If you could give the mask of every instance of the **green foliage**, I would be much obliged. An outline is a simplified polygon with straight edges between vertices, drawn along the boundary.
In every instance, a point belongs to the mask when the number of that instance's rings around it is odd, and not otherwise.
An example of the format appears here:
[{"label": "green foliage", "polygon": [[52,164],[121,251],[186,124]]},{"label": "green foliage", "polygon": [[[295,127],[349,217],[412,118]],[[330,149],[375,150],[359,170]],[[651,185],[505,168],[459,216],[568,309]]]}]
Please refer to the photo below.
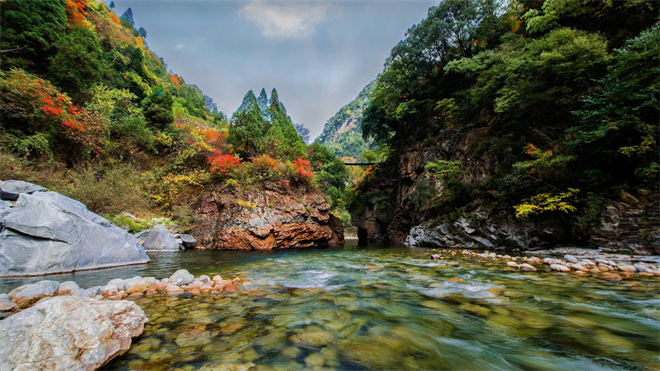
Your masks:
[{"label": "green foliage", "polygon": [[9,150],[13,153],[23,158],[53,160],[54,156],[50,146],[50,138],[44,133],[37,133],[33,135],[20,138],[10,134],[6,136],[9,141]]},{"label": "green foliage", "polygon": [[370,97],[376,87],[376,82],[372,81],[362,90],[354,100],[347,105],[343,107],[331,118],[326,123],[322,132],[315,141],[326,146],[335,153],[338,157],[346,157],[359,158],[363,152],[369,149],[371,143],[365,142],[362,138],[362,122],[363,112],[369,103]]},{"label": "green foliage", "polygon": [[568,145],[577,150],[580,155],[589,158],[590,166],[609,173],[614,170],[625,173],[629,176],[631,172],[642,180],[657,185],[659,148],[657,143],[658,131],[658,92],[660,88],[659,76],[660,72],[660,25],[656,24],[653,28],[643,31],[640,36],[629,41],[623,48],[614,50],[614,62],[609,68],[609,72],[603,79],[599,80],[598,91],[584,99],[585,109],[576,111],[575,115],[582,121],[580,125],[569,130],[567,138]]},{"label": "green foliage", "polygon": [[20,68],[40,74],[45,74],[48,68],[48,59],[56,53],[57,49],[56,45],[65,32],[67,25],[67,19],[65,7],[65,0],[39,1],[33,1],[27,6],[25,0],[4,0],[2,4],[2,12],[0,12],[0,23],[2,27],[2,37],[0,41],[0,50],[7,50],[20,49],[14,51],[1,54],[2,69]]},{"label": "green foliage", "polygon": [[67,35],[56,44],[57,52],[51,59],[50,68],[48,72],[49,81],[50,80],[69,94],[74,96],[96,84],[100,81],[103,55],[95,33],[88,29],[81,26],[73,26]]},{"label": "green foliage", "polygon": [[467,171],[461,169],[461,161],[449,161],[440,159],[436,162],[428,162],[424,167],[424,171],[430,172],[434,174],[438,177],[445,180],[452,180],[457,179],[460,175],[467,174]]},{"label": "green foliage", "polygon": [[174,101],[170,92],[160,85],[152,89],[151,93],[143,100],[141,104],[144,111],[144,115],[148,122],[154,127],[162,130],[167,128],[174,120],[174,116],[172,112],[172,108]]},{"label": "green foliage", "polygon": [[349,181],[347,168],[343,163],[330,149],[316,142],[310,146],[311,150],[310,161],[315,174],[315,179],[321,188],[328,197],[330,201],[332,209],[344,209],[346,206],[345,202],[346,196],[345,188]]}]

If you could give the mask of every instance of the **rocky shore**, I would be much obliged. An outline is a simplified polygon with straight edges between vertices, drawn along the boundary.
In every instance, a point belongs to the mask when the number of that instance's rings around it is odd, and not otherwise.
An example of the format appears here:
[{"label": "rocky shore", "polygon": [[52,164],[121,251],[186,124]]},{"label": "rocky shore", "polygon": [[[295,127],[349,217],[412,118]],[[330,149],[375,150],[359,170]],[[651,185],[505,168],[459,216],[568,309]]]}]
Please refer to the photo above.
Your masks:
[{"label": "rocky shore", "polygon": [[[526,257],[503,255],[487,251],[479,253],[462,249],[461,254],[489,260],[499,260],[505,262],[507,267],[519,270],[523,272],[535,272],[549,268],[553,272],[570,273],[583,276],[592,276],[603,280],[618,281],[633,278],[637,276],[660,277],[659,263],[653,264],[641,261],[633,264],[633,257],[616,254],[607,254],[589,253],[582,251],[583,255],[591,256],[591,260],[585,256],[567,254],[561,259],[547,257],[542,259],[536,256]],[[432,259],[440,259],[440,255],[433,255]],[[450,253],[455,256],[455,250]],[[551,251],[545,251],[546,255]]]}]

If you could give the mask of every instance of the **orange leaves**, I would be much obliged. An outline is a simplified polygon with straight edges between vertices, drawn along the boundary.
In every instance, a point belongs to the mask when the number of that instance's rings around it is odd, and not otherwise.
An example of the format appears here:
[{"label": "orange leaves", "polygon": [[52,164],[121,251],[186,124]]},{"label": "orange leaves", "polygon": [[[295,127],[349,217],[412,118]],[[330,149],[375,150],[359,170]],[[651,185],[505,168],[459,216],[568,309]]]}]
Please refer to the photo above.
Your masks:
[{"label": "orange leaves", "polygon": [[215,151],[213,155],[208,158],[208,162],[211,166],[211,172],[221,174],[226,176],[231,171],[241,166],[241,162],[236,155],[223,154],[219,151]]},{"label": "orange leaves", "polygon": [[311,166],[308,160],[301,157],[297,157],[299,158],[297,160],[293,162],[294,168],[295,166],[296,171],[302,180],[306,180],[307,179],[311,180],[313,179],[313,175]]},{"label": "orange leaves", "polygon": [[118,25],[121,26],[121,24],[117,15],[113,13],[110,13],[108,14],[111,20]]},{"label": "orange leaves", "polygon": [[182,78],[177,75],[173,74],[169,74],[170,79],[175,86],[176,88],[180,88],[181,86],[185,85]]},{"label": "orange leaves", "polygon": [[252,156],[251,160],[253,164],[258,170],[263,171],[269,172],[274,170],[277,168],[278,162],[277,160],[267,155],[262,155],[255,158]]},{"label": "orange leaves", "polygon": [[87,14],[86,9],[87,5],[85,0],[67,0],[66,7],[67,15],[69,23],[69,26],[74,26],[78,25],[90,29],[92,28],[90,24],[86,22],[85,15]]}]

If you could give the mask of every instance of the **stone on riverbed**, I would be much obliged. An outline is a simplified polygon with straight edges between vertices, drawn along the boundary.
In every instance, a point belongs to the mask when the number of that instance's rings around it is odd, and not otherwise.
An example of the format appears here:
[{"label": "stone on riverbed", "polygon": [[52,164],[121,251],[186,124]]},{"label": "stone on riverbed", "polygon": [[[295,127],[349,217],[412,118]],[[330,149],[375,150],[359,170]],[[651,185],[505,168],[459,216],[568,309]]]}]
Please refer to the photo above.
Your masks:
[{"label": "stone on riverbed", "polygon": [[561,264],[551,264],[550,267],[553,270],[560,272],[570,272],[571,270],[571,269]]},{"label": "stone on riverbed", "polygon": [[182,240],[182,244],[184,248],[189,249],[195,248],[198,242],[194,237],[188,234],[180,234],[179,237]]},{"label": "stone on riverbed", "polygon": [[35,303],[43,298],[52,296],[56,294],[59,288],[59,283],[55,281],[44,280],[34,284],[29,285],[17,293],[15,297],[11,300],[21,308],[25,308]]},{"label": "stone on riverbed", "polygon": [[4,227],[0,233],[0,276],[38,275],[143,263],[147,263],[149,259],[136,239],[121,228],[111,225],[107,220],[90,211],[81,203],[54,192],[36,192],[32,194],[21,193],[15,207],[2,214],[0,222]]},{"label": "stone on riverbed", "polygon": [[194,281],[195,277],[186,270],[184,269],[180,269],[175,272],[169,279],[170,283],[174,285],[178,285],[179,286],[188,284]]},{"label": "stone on riverbed", "polygon": [[148,321],[141,308],[131,301],[106,301],[68,296],[61,296],[43,300],[31,308],[0,321],[0,370],[92,370],[97,369],[128,350],[131,344],[131,338],[142,334],[144,324]]},{"label": "stone on riverbed", "polygon": [[67,281],[62,283],[61,283],[57,292],[57,295],[70,295],[74,293],[79,290],[80,290],[80,288],[76,282],[72,281]]}]

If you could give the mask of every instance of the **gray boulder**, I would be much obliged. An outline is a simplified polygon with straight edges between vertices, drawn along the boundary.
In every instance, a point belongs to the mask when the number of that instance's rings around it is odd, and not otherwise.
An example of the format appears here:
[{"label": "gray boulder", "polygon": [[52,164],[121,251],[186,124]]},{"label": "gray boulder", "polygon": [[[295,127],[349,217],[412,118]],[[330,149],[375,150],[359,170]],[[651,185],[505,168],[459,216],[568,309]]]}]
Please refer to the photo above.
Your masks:
[{"label": "gray boulder", "polygon": [[23,308],[27,307],[46,297],[54,296],[57,292],[60,286],[59,282],[46,280],[30,285],[18,292],[12,300],[12,302]]},{"label": "gray boulder", "polygon": [[169,279],[169,282],[174,285],[178,285],[179,286],[188,284],[194,281],[194,276],[184,269],[179,269],[181,270],[177,270]]},{"label": "gray boulder", "polygon": [[148,320],[142,310],[135,303],[125,300],[113,301],[92,299],[68,296],[61,296],[42,300],[31,308],[8,317],[0,322],[0,371],[19,370],[43,370],[72,371],[97,370],[114,358],[126,352],[131,344],[131,338],[142,334],[144,325]]},{"label": "gray boulder", "polygon": [[81,203],[54,192],[37,192],[30,194],[22,193],[15,206],[5,215],[1,217],[0,222],[4,227],[0,233],[0,276],[36,275],[67,272],[150,262],[148,257],[136,239],[124,230],[113,225],[105,219],[90,211]]},{"label": "gray boulder", "polygon": [[134,236],[139,240],[143,240],[142,244],[146,251],[178,251],[182,248],[172,233],[163,226],[157,226],[154,228],[140,232]]},{"label": "gray boulder", "polygon": [[183,246],[187,249],[191,249],[195,247],[196,246],[198,242],[195,238],[188,234],[180,234],[179,237],[182,241]]},{"label": "gray boulder", "polygon": [[22,193],[26,193],[30,194],[36,192],[44,192],[48,190],[41,186],[31,183],[23,181],[15,180],[8,180],[0,183],[0,189],[5,190],[3,191]]}]

